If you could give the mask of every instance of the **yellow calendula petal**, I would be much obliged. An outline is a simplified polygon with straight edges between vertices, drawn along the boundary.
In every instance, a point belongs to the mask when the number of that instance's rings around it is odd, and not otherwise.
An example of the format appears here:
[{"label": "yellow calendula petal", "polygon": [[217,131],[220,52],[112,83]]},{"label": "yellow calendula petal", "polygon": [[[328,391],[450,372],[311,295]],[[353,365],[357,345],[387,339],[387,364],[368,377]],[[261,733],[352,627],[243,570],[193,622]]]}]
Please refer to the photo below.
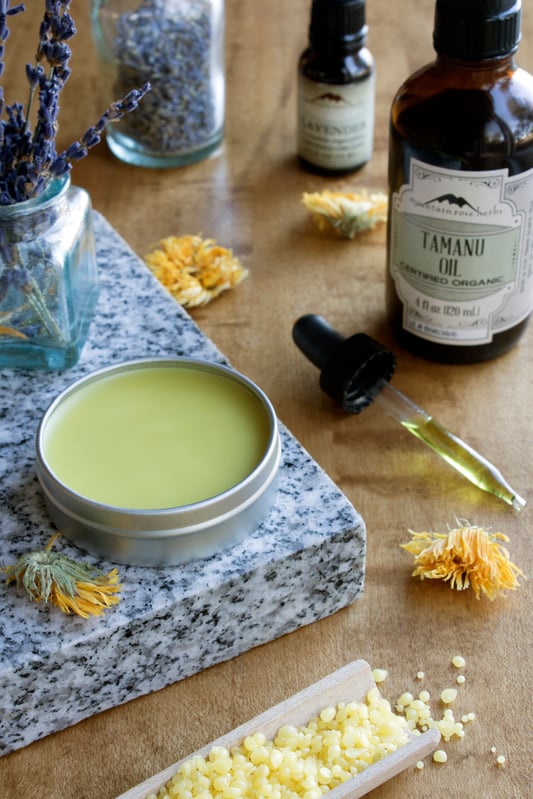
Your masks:
[{"label": "yellow calendula petal", "polygon": [[335,192],[327,190],[315,193],[303,193],[302,202],[311,213],[314,222],[320,230],[330,227],[334,228],[340,235],[351,239],[361,232],[375,227],[380,223],[386,221],[387,217],[388,202],[385,194],[380,192],[370,193],[364,187],[357,192]]},{"label": "yellow calendula petal", "polygon": [[23,333],[9,326],[4,325],[0,325],[0,334],[5,336],[14,337],[26,340],[28,337]]},{"label": "yellow calendula petal", "polygon": [[84,618],[91,616],[101,616],[104,610],[119,602],[119,597],[115,595],[120,589],[120,585],[114,585],[110,584],[103,586],[96,583],[82,583],[78,582],[76,585],[76,591],[75,595],[71,596],[64,594],[56,589],[52,591],[50,601],[61,609],[66,614],[73,613]]},{"label": "yellow calendula petal", "polygon": [[491,600],[509,590],[513,590],[519,587],[519,577],[526,578],[521,569],[510,561],[508,552],[501,544],[509,541],[508,537],[500,532],[492,533],[480,527],[464,524],[466,525],[451,530],[446,534],[431,532],[416,532],[409,530],[412,539],[400,547],[414,555],[415,568],[411,575],[426,579],[439,579],[450,583],[450,587],[460,590],[471,588],[479,600],[482,593]]},{"label": "yellow calendula petal", "polygon": [[203,239],[197,235],[187,235],[179,237],[172,236],[160,241],[158,247],[145,256],[145,262],[154,275],[179,303],[185,307],[204,306],[223,292],[236,286],[248,275],[248,271],[233,254],[232,251],[219,245],[212,239]]},{"label": "yellow calendula petal", "polygon": [[106,608],[118,603],[119,599],[117,595],[121,587],[118,583],[118,571],[114,569],[107,574],[95,577],[93,581],[76,581],[76,592],[74,596],[68,596],[56,591],[51,601],[58,605],[65,612],[73,612],[86,618],[90,615],[101,615]]}]

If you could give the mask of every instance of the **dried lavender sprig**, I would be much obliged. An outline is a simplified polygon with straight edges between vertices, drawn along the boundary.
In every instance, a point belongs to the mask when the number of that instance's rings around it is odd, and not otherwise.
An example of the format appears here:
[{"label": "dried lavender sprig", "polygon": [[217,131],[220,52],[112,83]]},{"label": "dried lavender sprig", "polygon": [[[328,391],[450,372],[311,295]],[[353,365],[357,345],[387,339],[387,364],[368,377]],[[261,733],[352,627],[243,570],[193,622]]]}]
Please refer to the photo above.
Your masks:
[{"label": "dried lavender sprig", "polygon": [[[33,159],[42,174],[56,158],[55,141],[59,108],[59,97],[64,86],[70,75],[69,63],[71,55],[70,47],[65,43],[76,34],[75,24],[69,13],[70,0],[45,0],[45,12],[40,31],[40,38],[36,56],[37,66],[44,60],[50,69],[48,77],[44,70],[38,75],[39,99],[39,106],[37,114],[37,123],[34,131],[32,153]],[[33,92],[30,89],[30,105]],[[26,116],[29,120],[30,106]],[[28,196],[33,196],[31,189]]]},{"label": "dried lavender sprig", "polygon": [[[18,201],[25,196],[25,177],[30,170],[31,134],[27,127],[22,105],[16,103],[6,109],[7,119],[2,126],[3,134],[0,146],[0,162],[2,169],[0,175],[0,197],[9,196],[17,198],[9,202]],[[18,168],[14,158],[15,154],[21,168]]]},{"label": "dried lavender sprig", "polygon": [[[64,40],[71,38],[76,32],[73,20],[68,13],[71,0],[45,0],[45,13],[40,29],[40,37],[36,55],[36,66],[27,66],[26,73],[30,88],[29,101],[24,115],[18,103],[6,108],[9,123],[16,112],[18,123],[17,133],[3,123],[2,149],[0,155],[1,176],[0,183],[0,196],[3,200],[10,196],[13,203],[34,196],[42,190],[43,184],[42,176],[56,157],[55,140],[59,107],[59,96],[70,74],[68,63],[72,52]],[[33,99],[37,90],[39,99],[36,124],[33,135],[29,135],[29,121]],[[47,63],[50,71],[48,76],[42,65],[43,61]]]},{"label": "dried lavender sprig", "polygon": [[89,150],[101,141],[101,136],[107,124],[118,120],[136,108],[142,98],[152,88],[148,82],[140,89],[135,89],[131,91],[122,99],[111,104],[98,121],[95,126],[91,126],[79,140],[74,142],[56,158],[50,167],[50,174],[58,177],[67,173],[71,170],[73,162],[79,161],[87,155]]},{"label": "dried lavender sprig", "polygon": [[[11,9],[9,5],[10,0],[0,0],[0,59],[3,59],[5,48],[4,43],[9,35],[9,30],[7,26],[7,17],[16,15],[24,10],[24,4],[19,4]],[[2,74],[4,66],[3,60],[0,65],[0,74]]]},{"label": "dried lavender sprig", "polygon": [[[5,47],[4,43],[9,36],[9,30],[7,26],[7,17],[16,15],[24,10],[24,4],[19,4],[11,9],[9,6],[10,0],[0,0],[0,77],[3,73],[4,69],[4,61]],[[0,84],[0,115],[2,114],[5,105],[3,88]]]},{"label": "dried lavender sprig", "polygon": [[[2,89],[0,85],[0,117],[5,110],[8,119],[0,121],[0,205],[8,205],[35,197],[43,191],[50,177],[63,175],[70,171],[73,162],[81,159],[100,141],[102,132],[108,123],[119,119],[125,114],[135,109],[150,87],[147,83],[140,89],[131,90],[123,99],[112,104],[93,127],[89,128],[79,142],[75,142],[58,156],[56,150],[57,121],[59,112],[59,96],[70,75],[69,61],[72,53],[66,42],[76,34],[76,27],[69,13],[71,0],[45,0],[45,12],[41,23],[35,64],[26,66],[26,75],[29,86],[29,97],[26,109],[18,102],[6,107]],[[22,3],[10,8],[10,0],[0,0],[0,75],[3,69],[4,42],[9,36],[6,18],[25,10]],[[33,102],[36,95],[38,99],[35,129],[32,134],[29,121]],[[49,68],[48,75],[43,63]]]}]

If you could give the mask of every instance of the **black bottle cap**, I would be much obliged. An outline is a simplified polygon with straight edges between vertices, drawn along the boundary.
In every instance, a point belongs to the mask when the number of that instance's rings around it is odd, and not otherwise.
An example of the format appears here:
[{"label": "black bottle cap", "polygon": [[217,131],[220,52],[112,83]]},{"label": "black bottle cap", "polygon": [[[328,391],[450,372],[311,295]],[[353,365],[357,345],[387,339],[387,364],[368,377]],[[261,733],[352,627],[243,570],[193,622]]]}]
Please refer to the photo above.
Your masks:
[{"label": "black bottle cap", "polygon": [[311,20],[309,28],[309,39],[311,46],[318,49],[339,47],[343,45],[349,50],[358,49],[364,45],[368,29],[365,23],[365,0],[313,0],[311,10]]},{"label": "black bottle cap", "polygon": [[327,395],[348,412],[358,414],[371,403],[376,395],[381,391],[384,381],[389,381],[395,371],[396,359],[392,352],[369,336],[361,332],[345,339],[328,324],[321,316],[310,314],[299,318],[293,328],[293,340],[311,362],[321,370],[320,385]]},{"label": "black bottle cap", "polygon": [[476,61],[509,55],[517,50],[520,39],[521,13],[522,0],[437,0],[436,4],[433,40],[435,50],[444,56],[470,61]]}]

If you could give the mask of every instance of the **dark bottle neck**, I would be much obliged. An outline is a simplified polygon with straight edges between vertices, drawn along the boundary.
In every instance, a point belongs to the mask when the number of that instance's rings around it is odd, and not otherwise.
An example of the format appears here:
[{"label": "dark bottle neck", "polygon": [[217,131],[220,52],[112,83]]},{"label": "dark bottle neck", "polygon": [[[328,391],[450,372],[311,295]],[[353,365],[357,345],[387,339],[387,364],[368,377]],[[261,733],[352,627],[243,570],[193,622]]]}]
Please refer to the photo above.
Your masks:
[{"label": "dark bottle neck", "polygon": [[368,29],[366,24],[364,0],[313,0],[311,11],[311,18],[309,28],[309,44],[311,48],[322,55],[335,51],[345,55],[355,54],[365,45]]},{"label": "dark bottle neck", "polygon": [[309,43],[309,47],[321,55],[326,55],[330,56],[336,54],[341,56],[354,55],[366,45],[367,33],[367,26],[355,34],[334,37],[330,36],[326,37],[323,32],[318,33],[314,35],[310,32]]},{"label": "dark bottle neck", "polygon": [[308,53],[312,53],[317,62],[328,64],[340,64],[352,59],[358,60],[358,54],[366,52],[365,48],[366,42],[365,37],[361,37],[357,42],[335,41],[320,41],[316,42],[310,41],[309,46]]},{"label": "dark bottle neck", "polygon": [[458,71],[463,70],[470,73],[490,73],[494,76],[500,75],[503,77],[516,69],[516,64],[514,52],[506,55],[497,57],[475,60],[453,57],[443,53],[438,52],[436,58],[436,64],[441,67],[446,69]]}]

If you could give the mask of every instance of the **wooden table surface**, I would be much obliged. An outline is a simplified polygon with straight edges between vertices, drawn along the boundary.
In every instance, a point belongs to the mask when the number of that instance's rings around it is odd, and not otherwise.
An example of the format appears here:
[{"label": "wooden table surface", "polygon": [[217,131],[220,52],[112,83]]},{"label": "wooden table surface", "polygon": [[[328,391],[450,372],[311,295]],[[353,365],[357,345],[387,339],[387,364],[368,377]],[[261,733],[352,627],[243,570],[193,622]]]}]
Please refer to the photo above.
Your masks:
[{"label": "wooden table surface", "polygon": [[[386,190],[387,115],[394,92],[409,73],[432,59],[433,0],[368,0],[369,46],[377,62],[375,157],[360,172],[339,181],[304,173],[295,157],[296,65],[307,38],[310,0],[227,0],[227,130],[223,151],[216,157],[182,169],[152,170],[122,165],[102,143],[74,169],[72,181],[90,191],[94,205],[142,257],[163,236],[200,232],[232,248],[251,271],[247,281],[191,316],[234,364],[266,390],[280,417],[364,516],[369,536],[364,597],[337,614],[150,695],[98,715],[0,759],[1,799],[110,799],[192,751],[355,658],[390,671],[382,693],[393,702],[404,689],[426,688],[435,695],[456,680],[450,657],[460,653],[468,661],[455,710],[477,714],[462,740],[445,744],[449,762],[405,773],[371,793],[377,799],[417,796],[488,799],[524,799],[531,796],[531,582],[493,603],[439,583],[411,578],[412,558],[400,549],[409,528],[445,531],[458,518],[508,534],[511,559],[531,575],[531,506],[520,515],[468,483],[374,406],[357,418],[338,413],[318,388],[318,373],[297,351],[291,340],[291,326],[302,313],[319,312],[346,335],[364,330],[395,350],[398,360],[394,384],[499,466],[515,488],[533,502],[531,456],[533,441],[531,420],[533,325],[516,349],[496,361],[465,367],[434,364],[410,355],[394,342],[384,315],[385,227],[348,241],[315,230],[300,200],[302,192],[329,188]],[[65,147],[100,116],[95,55],[89,31],[88,2],[72,3],[79,33],[73,41],[72,75],[62,98],[58,144]],[[29,0],[30,11],[12,21],[4,83],[7,101],[24,99],[24,61],[32,59],[44,2]],[[533,72],[533,10],[526,4],[519,64]],[[415,675],[421,669],[427,676],[417,687]],[[500,752],[507,758],[503,768],[494,762]]]}]

